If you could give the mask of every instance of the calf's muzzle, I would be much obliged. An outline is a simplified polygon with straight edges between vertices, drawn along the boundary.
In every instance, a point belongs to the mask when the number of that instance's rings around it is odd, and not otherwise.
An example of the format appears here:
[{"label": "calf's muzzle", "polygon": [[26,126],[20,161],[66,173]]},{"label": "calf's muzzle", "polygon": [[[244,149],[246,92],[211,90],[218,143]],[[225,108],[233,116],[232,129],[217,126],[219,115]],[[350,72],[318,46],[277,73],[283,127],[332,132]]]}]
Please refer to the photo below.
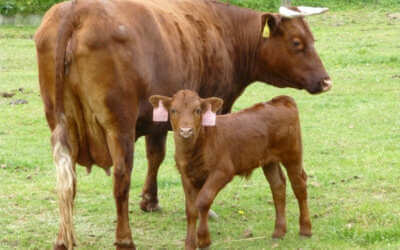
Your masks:
[{"label": "calf's muzzle", "polygon": [[193,128],[186,127],[184,128],[179,128],[179,132],[180,136],[184,138],[188,138],[192,136],[193,134]]}]

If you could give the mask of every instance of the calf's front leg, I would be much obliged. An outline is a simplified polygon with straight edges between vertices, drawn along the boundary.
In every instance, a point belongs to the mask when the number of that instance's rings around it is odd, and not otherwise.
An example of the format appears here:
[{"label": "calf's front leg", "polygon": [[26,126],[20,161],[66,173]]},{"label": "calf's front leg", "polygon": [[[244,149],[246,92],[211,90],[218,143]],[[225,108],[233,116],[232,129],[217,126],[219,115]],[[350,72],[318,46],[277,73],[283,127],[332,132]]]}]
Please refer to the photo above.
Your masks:
[{"label": "calf's front leg", "polygon": [[198,247],[201,249],[207,249],[211,245],[211,241],[208,226],[208,214],[213,201],[218,193],[226,184],[230,182],[233,176],[225,173],[221,171],[217,171],[208,177],[205,183],[201,189],[197,197],[196,202],[196,206],[199,212],[200,219],[197,234]]},{"label": "calf's front leg", "polygon": [[182,175],[181,176],[182,182],[184,190],[185,196],[185,203],[187,223],[187,234],[185,242],[185,250],[195,250],[196,248],[196,224],[198,216],[198,210],[195,204],[195,202],[199,192],[199,190],[192,185],[189,180]]}]

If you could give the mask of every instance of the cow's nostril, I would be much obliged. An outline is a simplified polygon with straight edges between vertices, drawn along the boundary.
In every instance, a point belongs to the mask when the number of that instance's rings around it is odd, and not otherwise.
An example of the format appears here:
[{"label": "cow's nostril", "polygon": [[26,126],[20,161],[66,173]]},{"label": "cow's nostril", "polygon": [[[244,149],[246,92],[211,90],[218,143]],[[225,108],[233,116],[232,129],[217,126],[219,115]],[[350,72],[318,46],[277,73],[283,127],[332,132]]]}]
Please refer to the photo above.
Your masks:
[{"label": "cow's nostril", "polygon": [[332,87],[332,80],[328,78],[329,79],[324,79],[321,83],[322,87],[322,91],[324,92],[330,90]]}]

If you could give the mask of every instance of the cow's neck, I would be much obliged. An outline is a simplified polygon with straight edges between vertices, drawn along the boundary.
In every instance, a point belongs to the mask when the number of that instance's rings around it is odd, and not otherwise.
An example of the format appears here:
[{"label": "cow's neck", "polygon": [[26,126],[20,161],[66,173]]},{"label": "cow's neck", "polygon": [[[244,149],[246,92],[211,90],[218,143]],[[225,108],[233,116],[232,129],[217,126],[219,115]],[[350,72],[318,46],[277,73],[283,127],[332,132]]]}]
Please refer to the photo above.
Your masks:
[{"label": "cow's neck", "polygon": [[232,105],[235,100],[244,90],[249,84],[255,81],[253,77],[253,72],[256,54],[259,45],[261,33],[261,13],[248,9],[242,8],[232,5],[228,5],[224,3],[214,2],[213,6],[219,15],[221,20],[224,24],[225,29],[222,35],[225,44],[228,50],[232,60],[234,69],[233,68],[232,87],[230,90],[230,97],[224,97],[225,103],[223,113],[229,112]]},{"label": "cow's neck", "polygon": [[248,84],[252,82],[255,79],[251,79],[253,65],[255,61],[255,54],[260,41],[261,29],[261,16],[260,12],[223,3],[214,2],[214,6],[220,15],[225,24],[224,27],[228,27],[223,36],[226,44],[232,46],[231,56],[234,62],[236,76],[237,80],[240,80]]}]

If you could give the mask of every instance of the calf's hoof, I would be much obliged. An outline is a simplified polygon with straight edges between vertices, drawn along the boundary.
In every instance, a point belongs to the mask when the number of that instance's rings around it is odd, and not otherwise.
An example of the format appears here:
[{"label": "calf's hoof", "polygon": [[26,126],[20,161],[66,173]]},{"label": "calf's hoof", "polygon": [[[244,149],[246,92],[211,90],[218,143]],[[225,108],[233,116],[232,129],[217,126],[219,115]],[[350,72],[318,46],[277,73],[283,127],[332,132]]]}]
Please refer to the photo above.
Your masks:
[{"label": "calf's hoof", "polygon": [[275,239],[281,239],[285,236],[286,232],[286,231],[281,230],[277,230],[272,234],[272,238]]},{"label": "calf's hoof", "polygon": [[200,248],[197,249],[201,250],[211,250],[211,247],[209,246],[208,247]]},{"label": "calf's hoof", "polygon": [[145,212],[153,212],[160,211],[161,209],[161,207],[159,206],[157,201],[151,201],[144,198],[143,199],[140,203],[140,208]]},{"label": "calf's hoof", "polygon": [[128,242],[130,243],[126,242],[120,243],[117,242],[113,244],[116,246],[116,250],[136,250],[135,244],[132,242]]}]

